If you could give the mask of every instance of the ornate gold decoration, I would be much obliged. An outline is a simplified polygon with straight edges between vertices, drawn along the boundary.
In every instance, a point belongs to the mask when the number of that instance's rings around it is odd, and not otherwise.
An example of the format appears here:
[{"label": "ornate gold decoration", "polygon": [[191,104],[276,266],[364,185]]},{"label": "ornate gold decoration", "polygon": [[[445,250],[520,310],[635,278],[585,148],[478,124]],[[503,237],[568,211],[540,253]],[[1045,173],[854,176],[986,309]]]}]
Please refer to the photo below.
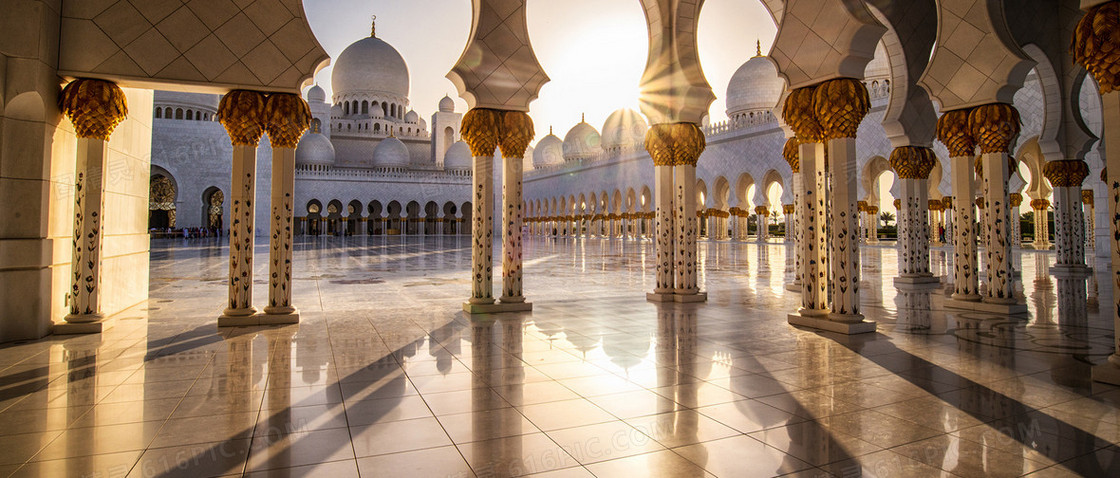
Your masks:
[{"label": "ornate gold decoration", "polygon": [[799,173],[799,147],[802,142],[796,137],[790,137],[786,142],[783,148],[783,157],[789,164],[793,173]]},{"label": "ornate gold decoration", "polygon": [[1018,207],[1022,204],[1023,198],[1022,193],[1011,193],[1009,196],[1009,203],[1011,207]]},{"label": "ornate gold decoration", "polygon": [[246,90],[234,90],[224,95],[219,105],[218,120],[226,129],[234,146],[257,146],[263,133],[264,124],[265,96],[259,92]]},{"label": "ornate gold decoration", "polygon": [[757,206],[755,209],[756,214],[766,217],[770,216],[770,212],[767,207],[763,206]]},{"label": "ornate gold decoration", "polygon": [[929,199],[928,202],[928,209],[932,211],[941,211],[943,207],[940,200],[936,199]]},{"label": "ornate gold decoration", "polygon": [[499,145],[504,158],[523,158],[528,147],[535,135],[534,126],[531,118],[527,113],[516,111],[503,111],[501,122],[500,140]]},{"label": "ornate gold decoration", "polygon": [[1042,210],[1050,208],[1050,201],[1046,199],[1033,199],[1030,204],[1033,210]]},{"label": "ornate gold decoration", "polygon": [[930,173],[936,164],[936,156],[931,148],[913,146],[897,147],[891,153],[889,161],[892,167],[901,179],[928,179]]},{"label": "ornate gold decoration", "polygon": [[870,207],[869,205],[867,212],[872,215],[876,215],[879,211],[879,207],[877,206],[871,205]]},{"label": "ornate gold decoration", "polygon": [[866,212],[869,206],[867,202],[865,201],[857,201],[857,207],[858,211],[862,212]]},{"label": "ornate gold decoration", "polygon": [[1114,1],[1098,5],[1090,9],[1081,19],[1075,29],[1070,49],[1075,61],[1085,67],[1096,79],[1101,94],[1109,93],[1117,90],[1120,83],[1120,3]]},{"label": "ornate gold decoration", "polygon": [[176,194],[175,186],[169,178],[162,176],[153,176],[150,181],[149,202],[149,210],[172,210],[176,208],[174,203]]},{"label": "ornate gold decoration", "polygon": [[499,110],[482,108],[474,108],[464,114],[461,124],[461,137],[469,146],[474,157],[492,157],[497,149],[501,139],[503,111]]},{"label": "ornate gold decoration", "polygon": [[818,121],[822,127],[823,139],[855,138],[861,122],[870,110],[870,98],[866,87],[862,81],[850,78],[838,78],[821,83],[814,91],[813,100],[814,108]]},{"label": "ornate gold decoration", "polygon": [[893,203],[894,208],[897,210],[901,209],[901,199],[895,199]]},{"label": "ornate gold decoration", "polygon": [[952,208],[953,206],[953,197],[949,196],[946,196],[941,199],[942,205],[944,210],[948,210]]},{"label": "ornate gold decoration", "polygon": [[1089,168],[1086,162],[1079,160],[1059,160],[1047,162],[1043,169],[1044,176],[1048,179],[1053,187],[1075,187],[1080,188],[1084,179],[1089,175]]},{"label": "ornate gold decoration", "polygon": [[59,99],[59,107],[62,113],[68,117],[74,125],[76,134],[79,138],[98,139],[108,141],[115,127],[125,119],[128,113],[127,100],[122,90],[114,83],[102,80],[81,78],[68,83],[61,92]]},{"label": "ornate gold decoration", "polygon": [[945,112],[937,121],[937,138],[949,149],[950,157],[974,156],[975,151],[975,142],[971,134],[968,121],[970,110],[964,109]]},{"label": "ornate gold decoration", "polygon": [[687,165],[695,166],[701,154],[706,147],[706,139],[700,127],[693,123],[666,123],[652,125],[646,134],[645,145],[646,150],[650,153],[655,165],[660,166]]},{"label": "ornate gold decoration", "polygon": [[978,197],[975,201],[976,207],[980,209],[984,209],[986,205],[986,198],[982,197]]},{"label": "ornate gold decoration", "polygon": [[299,95],[289,94],[270,94],[266,101],[264,112],[264,126],[273,147],[286,148],[295,148],[303,134],[310,127],[312,116],[308,105]]},{"label": "ornate gold decoration", "polygon": [[818,120],[814,106],[814,92],[817,87],[803,87],[791,91],[786,100],[783,110],[783,117],[786,123],[792,128],[798,139],[805,143],[814,143],[821,142],[824,137],[822,126]]},{"label": "ornate gold decoration", "polygon": [[976,107],[970,111],[968,119],[970,133],[980,148],[981,154],[998,153],[1007,153],[1009,146],[1020,133],[1020,117],[1018,111],[1011,105],[1003,103],[994,103]]},{"label": "ornate gold decoration", "polygon": [[1095,196],[1093,190],[1082,190],[1081,195],[1083,204],[1093,207],[1095,200]]},{"label": "ornate gold decoration", "polygon": [[784,204],[783,207],[783,212],[785,215],[789,215],[794,213],[795,211],[795,205],[793,204]]}]

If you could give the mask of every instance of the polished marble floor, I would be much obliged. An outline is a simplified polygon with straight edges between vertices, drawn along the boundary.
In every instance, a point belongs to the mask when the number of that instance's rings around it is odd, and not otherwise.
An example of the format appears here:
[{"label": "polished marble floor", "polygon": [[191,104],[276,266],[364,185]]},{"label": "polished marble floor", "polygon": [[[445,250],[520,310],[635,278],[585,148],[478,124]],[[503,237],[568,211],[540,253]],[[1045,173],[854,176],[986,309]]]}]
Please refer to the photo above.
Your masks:
[{"label": "polished marble floor", "polygon": [[[784,290],[791,278],[785,244],[701,243],[702,281],[711,296],[705,304],[658,305],[644,300],[652,285],[652,247],[649,241],[529,238],[526,242],[525,290],[534,312],[470,319],[460,311],[469,290],[469,237],[299,238],[295,255],[294,301],[303,314],[298,326],[218,329],[214,323],[225,302],[226,250],[214,241],[153,241],[149,301],[121,315],[115,327],[100,336],[57,337],[0,347],[0,474],[18,476],[150,477],[243,475],[348,477],[637,476],[733,477],[1120,476],[1120,388],[1090,382],[1090,367],[1111,353],[1112,324],[1099,313],[1112,299],[1093,282],[1057,280],[1048,272],[1054,254],[1027,251],[1016,256],[1029,317],[1011,318],[945,310],[945,290],[895,290],[896,256],[891,247],[864,247],[863,313],[879,323],[879,333],[847,338],[792,328],[785,317],[798,306],[798,295]],[[266,261],[257,261],[256,302],[264,302]],[[949,272],[947,250],[934,250],[935,270]],[[263,242],[256,257],[268,257]]]}]

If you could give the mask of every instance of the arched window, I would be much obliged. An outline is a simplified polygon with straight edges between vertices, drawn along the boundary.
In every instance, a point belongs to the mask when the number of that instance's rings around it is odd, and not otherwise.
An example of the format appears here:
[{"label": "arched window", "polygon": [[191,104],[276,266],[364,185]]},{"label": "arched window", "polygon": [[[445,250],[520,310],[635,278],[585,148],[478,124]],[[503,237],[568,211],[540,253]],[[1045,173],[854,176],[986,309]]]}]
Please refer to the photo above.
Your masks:
[{"label": "arched window", "polygon": [[181,108],[177,108],[175,114],[175,119],[179,120],[183,119],[183,111]]},{"label": "arched window", "polygon": [[369,114],[369,105],[368,101],[364,100],[363,100],[361,104],[361,108],[362,114]]},{"label": "arched window", "polygon": [[186,109],[186,117],[184,117],[188,120],[192,120],[194,119],[193,114],[193,110],[188,109],[187,111]]},{"label": "arched window", "polygon": [[380,132],[381,128],[379,123],[375,123],[374,126],[374,131],[376,132]]},{"label": "arched window", "polygon": [[347,102],[345,103],[344,104],[344,114],[349,115],[350,113],[350,106],[348,102]]},{"label": "arched window", "polygon": [[162,108],[156,108],[155,111],[155,118],[160,119],[158,118],[162,118]]},{"label": "arched window", "polygon": [[385,116],[389,116],[389,107],[388,103],[383,103],[382,105],[383,115]]},{"label": "arched window", "polygon": [[348,123],[347,128],[348,131],[351,130],[351,126],[353,126],[349,124]]}]

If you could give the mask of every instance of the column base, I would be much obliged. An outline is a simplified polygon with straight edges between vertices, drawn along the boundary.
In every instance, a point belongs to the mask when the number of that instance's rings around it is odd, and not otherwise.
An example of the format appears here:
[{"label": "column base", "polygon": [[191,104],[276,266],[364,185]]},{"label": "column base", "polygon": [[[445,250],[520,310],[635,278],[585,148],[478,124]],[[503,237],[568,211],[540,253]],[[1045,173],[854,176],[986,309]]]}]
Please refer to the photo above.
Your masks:
[{"label": "column base", "polygon": [[648,301],[664,303],[668,302],[687,303],[706,302],[708,297],[707,292],[700,292],[684,294],[673,292],[653,292],[646,294]]},{"label": "column base", "polygon": [[893,278],[893,282],[896,287],[901,285],[910,286],[926,285],[932,288],[938,287],[941,283],[940,278],[932,275],[920,275],[918,276],[901,276]]},{"label": "column base", "polygon": [[1120,385],[1120,356],[1115,353],[1108,357],[1107,361],[1099,365],[1092,367],[1091,377],[1093,381],[1106,383],[1116,385]]},{"label": "column base", "polygon": [[867,333],[874,333],[877,329],[877,322],[862,320],[855,322],[840,321],[832,319],[829,315],[819,316],[808,316],[800,314],[789,314],[786,321],[791,325],[805,327],[847,335],[853,335]]},{"label": "column base", "polygon": [[1028,310],[1026,305],[1021,303],[999,304],[980,301],[969,301],[951,298],[945,301],[945,307],[953,309],[981,312],[1003,315],[1015,315],[1026,314]]},{"label": "column base", "polygon": [[470,314],[491,314],[496,313],[525,312],[532,311],[532,303],[523,301],[521,302],[501,302],[485,304],[481,303],[472,303],[468,301],[463,303],[463,310]]},{"label": "column base", "polygon": [[250,315],[232,315],[227,313],[222,315],[218,318],[218,327],[235,327],[250,326],[277,325],[298,324],[300,317],[299,311],[293,307],[286,307],[274,309],[268,308],[263,311],[254,313]]},{"label": "column base", "polygon": [[116,318],[108,318],[101,314],[85,314],[73,315],[66,316],[66,322],[56,323],[51,326],[51,333],[57,335],[68,335],[99,334],[111,328],[116,322]]},{"label": "column base", "polygon": [[802,287],[801,283],[795,281],[790,283],[786,284],[784,290],[792,292],[802,292]]}]

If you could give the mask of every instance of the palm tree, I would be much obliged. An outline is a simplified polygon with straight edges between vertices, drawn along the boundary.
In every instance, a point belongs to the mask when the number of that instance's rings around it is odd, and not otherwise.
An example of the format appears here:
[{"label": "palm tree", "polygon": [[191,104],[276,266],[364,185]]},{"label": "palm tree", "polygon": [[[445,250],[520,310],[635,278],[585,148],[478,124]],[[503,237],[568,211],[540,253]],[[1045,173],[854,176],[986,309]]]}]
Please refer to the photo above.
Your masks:
[{"label": "palm tree", "polygon": [[880,220],[884,222],[884,226],[889,226],[891,222],[895,220],[895,215],[889,212],[882,212],[880,215]]}]

